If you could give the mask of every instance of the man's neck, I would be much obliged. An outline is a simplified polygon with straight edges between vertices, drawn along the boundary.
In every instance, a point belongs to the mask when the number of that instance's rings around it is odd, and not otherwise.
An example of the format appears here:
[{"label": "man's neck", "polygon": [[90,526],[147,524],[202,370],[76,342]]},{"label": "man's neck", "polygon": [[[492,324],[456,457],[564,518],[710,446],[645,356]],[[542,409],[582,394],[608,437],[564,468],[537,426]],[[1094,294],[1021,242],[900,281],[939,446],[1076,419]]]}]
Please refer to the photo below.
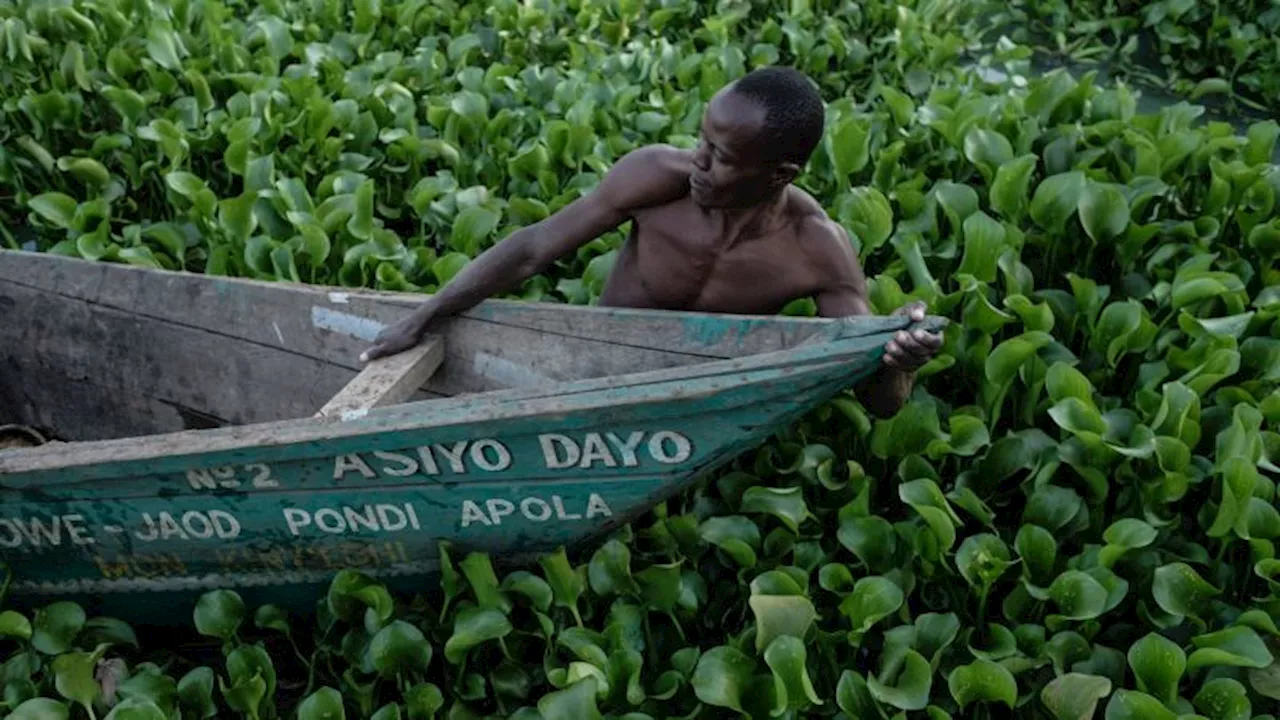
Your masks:
[{"label": "man's neck", "polygon": [[787,203],[788,185],[750,206],[735,208],[725,208],[718,211],[726,221],[726,226],[734,229],[733,235],[738,239],[749,239],[764,236],[777,226],[784,214]]}]

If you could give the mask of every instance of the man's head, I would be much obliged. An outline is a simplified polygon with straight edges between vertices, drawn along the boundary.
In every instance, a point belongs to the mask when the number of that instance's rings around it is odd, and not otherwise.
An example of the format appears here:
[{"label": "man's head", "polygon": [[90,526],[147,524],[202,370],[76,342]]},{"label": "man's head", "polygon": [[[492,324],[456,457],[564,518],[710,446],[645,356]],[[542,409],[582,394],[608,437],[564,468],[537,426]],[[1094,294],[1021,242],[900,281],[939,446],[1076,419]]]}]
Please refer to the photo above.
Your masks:
[{"label": "man's head", "polygon": [[781,67],[769,67],[756,70],[726,86],[711,100],[704,114],[701,141],[695,153],[691,189],[694,202],[707,207],[742,207],[761,202],[785,187],[800,173],[823,135],[825,110],[820,94],[810,79],[799,71]]}]

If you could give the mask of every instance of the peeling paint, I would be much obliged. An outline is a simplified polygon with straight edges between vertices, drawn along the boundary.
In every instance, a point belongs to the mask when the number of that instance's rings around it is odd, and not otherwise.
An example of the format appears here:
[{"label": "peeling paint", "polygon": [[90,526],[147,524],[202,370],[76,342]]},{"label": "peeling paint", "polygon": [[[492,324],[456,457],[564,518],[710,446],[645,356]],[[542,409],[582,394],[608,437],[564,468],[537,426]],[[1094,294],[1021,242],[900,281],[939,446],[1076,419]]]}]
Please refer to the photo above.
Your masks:
[{"label": "peeling paint", "polygon": [[374,320],[317,306],[312,306],[312,323],[314,327],[372,342],[386,325]]}]

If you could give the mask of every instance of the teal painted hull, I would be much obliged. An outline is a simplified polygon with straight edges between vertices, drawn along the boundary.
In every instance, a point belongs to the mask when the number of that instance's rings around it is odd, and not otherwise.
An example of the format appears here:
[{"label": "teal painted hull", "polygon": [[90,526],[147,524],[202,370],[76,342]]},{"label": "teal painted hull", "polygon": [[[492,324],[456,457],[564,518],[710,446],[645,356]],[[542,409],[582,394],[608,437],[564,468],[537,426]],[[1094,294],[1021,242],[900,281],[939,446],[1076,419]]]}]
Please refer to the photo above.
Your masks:
[{"label": "teal painted hull", "polygon": [[[116,440],[0,452],[0,557],[13,573],[9,603],[37,605],[64,598],[82,598],[91,609],[143,623],[187,624],[193,600],[208,589],[235,588],[248,599],[308,610],[337,570],[357,569],[398,588],[424,589],[438,570],[439,542],[451,543],[455,558],[473,550],[490,553],[498,564],[595,542],[876,370],[886,342],[909,321],[896,318],[853,318],[826,323],[810,340],[788,349],[679,367],[559,383],[544,388],[503,390],[401,404],[346,421],[303,419],[157,435],[131,442]],[[698,332],[718,343],[738,320],[703,316]]]}]

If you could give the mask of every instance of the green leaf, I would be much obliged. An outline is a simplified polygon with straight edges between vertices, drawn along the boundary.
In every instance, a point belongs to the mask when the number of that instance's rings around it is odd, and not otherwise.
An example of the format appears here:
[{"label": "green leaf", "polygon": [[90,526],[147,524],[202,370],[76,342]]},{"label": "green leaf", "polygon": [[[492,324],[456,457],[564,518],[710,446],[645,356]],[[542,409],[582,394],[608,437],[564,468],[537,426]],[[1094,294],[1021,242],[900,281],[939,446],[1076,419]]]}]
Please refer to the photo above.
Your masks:
[{"label": "green leaf", "polygon": [[297,710],[299,720],[345,720],[346,716],[342,695],[333,687],[323,686],[301,701]]},{"label": "green leaf", "polygon": [[1092,407],[1094,388],[1088,379],[1076,369],[1063,362],[1055,362],[1048,370],[1045,380],[1045,386],[1053,402],[1057,403],[1067,398],[1075,398]]},{"label": "green leaf", "polygon": [[1031,195],[1030,188],[1031,178],[1039,159],[1035,154],[1025,154],[999,166],[992,182],[989,198],[992,209],[1010,222],[1020,222],[1028,208]]},{"label": "green leaf", "polygon": [[929,695],[932,685],[932,669],[928,661],[915,650],[907,649],[903,658],[901,671],[893,681],[892,686],[874,675],[867,678],[867,686],[875,700],[899,709],[909,711],[922,710],[928,705]]},{"label": "green leaf", "polygon": [[215,675],[212,669],[202,665],[189,671],[177,682],[177,692],[180,706],[184,715],[199,719],[205,719],[215,717],[218,711],[213,699]]},{"label": "green leaf", "polygon": [[1108,242],[1122,235],[1129,226],[1130,218],[1130,210],[1127,200],[1116,186],[1089,181],[1086,185],[1080,198],[1078,210],[1082,225],[1089,236],[1096,242]]},{"label": "green leaf", "polygon": [[1040,692],[1040,699],[1057,720],[1092,720],[1095,716],[1097,704],[1112,692],[1112,683],[1108,678],[1095,675],[1072,672],[1057,677],[1045,685]]},{"label": "green leaf", "polygon": [[882,246],[892,234],[894,223],[893,210],[887,198],[876,187],[854,187],[847,193],[842,195],[838,203],[838,217],[849,230],[853,241],[859,253],[864,255]]},{"label": "green leaf", "polygon": [[948,677],[948,685],[951,694],[962,710],[973,702],[1002,702],[1012,710],[1017,699],[1017,683],[1010,671],[1003,666],[989,660],[978,659],[973,663],[955,668]]},{"label": "green leaf", "polygon": [[1162,566],[1156,569],[1153,580],[1152,593],[1157,605],[1166,612],[1178,617],[1188,616],[1197,618],[1202,617],[1207,613],[1210,600],[1222,592],[1207,582],[1190,566],[1181,562],[1174,562]]},{"label": "green leaf", "polygon": [[998,536],[987,532],[966,537],[956,554],[955,560],[957,568],[966,582],[975,587],[990,587],[1012,564],[1008,547]]},{"label": "green leaf", "polygon": [[838,122],[827,137],[827,146],[833,168],[837,178],[846,179],[852,174],[863,169],[869,161],[869,145],[871,137],[870,127],[866,120],[856,117],[849,117]]},{"label": "green leaf", "polygon": [[7,720],[68,720],[70,714],[67,705],[51,699],[38,697],[25,700],[18,705],[6,716]]},{"label": "green leaf", "polygon": [[31,645],[36,650],[46,655],[59,655],[70,650],[76,638],[85,626],[86,616],[82,607],[73,602],[60,601],[52,603],[37,610],[32,623]]},{"label": "green leaf", "polygon": [[382,677],[389,678],[404,675],[413,676],[425,673],[432,656],[432,647],[418,628],[402,620],[395,620],[379,630],[369,642],[368,653],[373,666]]},{"label": "green leaf", "polygon": [[88,711],[100,695],[100,688],[94,674],[99,657],[99,653],[69,652],[60,655],[53,660],[52,669],[55,675],[55,686],[60,695],[79,704]]},{"label": "green leaf", "polygon": [[810,598],[798,596],[753,594],[748,601],[756,622],[755,645],[757,652],[763,652],[777,637],[790,636],[804,640],[809,630],[817,619],[818,614]]},{"label": "green leaf", "polygon": [[842,671],[836,690],[836,704],[849,718],[875,717],[879,716],[880,711],[863,675],[855,671],[846,669]]},{"label": "green leaf", "polygon": [[1106,720],[1177,720],[1177,715],[1168,709],[1155,698],[1144,693],[1119,689],[1112,696],[1106,707],[1104,716]]},{"label": "green leaf", "polygon": [[1053,232],[1061,232],[1069,218],[1076,213],[1085,190],[1086,177],[1082,171],[1068,171],[1045,178],[1036,189],[1030,205],[1030,216],[1041,228]]},{"label": "green leaf", "polygon": [[897,538],[890,523],[880,516],[858,516],[841,513],[837,537],[839,543],[849,550],[873,572],[887,571],[892,565],[896,549]]},{"label": "green leaf", "polygon": [[785,488],[773,488],[761,486],[756,486],[748,489],[742,497],[741,512],[769,514],[781,520],[786,527],[793,532],[798,532],[800,526],[809,515],[801,487]]},{"label": "green leaf", "polygon": [[775,693],[775,707],[772,714],[779,715],[789,710],[799,710],[810,706],[823,704],[814,687],[806,669],[806,651],[804,643],[800,638],[788,635],[782,635],[771,641],[764,652],[764,660],[773,673]]},{"label": "green leaf", "polygon": [[544,720],[601,720],[602,716],[596,702],[599,680],[595,677],[589,675],[561,690],[551,692],[539,699],[537,706]]},{"label": "green leaf", "polygon": [[[630,550],[626,545],[615,539],[610,539],[594,553],[588,567],[588,580],[593,592],[603,596],[618,594],[639,594],[639,589],[632,575]],[[757,529],[755,533],[756,544],[748,547],[754,555],[754,548],[758,546],[759,534]]]},{"label": "green leaf", "polygon": [[1061,616],[1073,620],[1087,620],[1095,618],[1105,612],[1108,595],[1107,589],[1090,575],[1078,570],[1068,570],[1057,577],[1049,589],[1049,595],[1057,606]]},{"label": "green leaf", "polygon": [[1153,632],[1146,635],[1131,646],[1128,652],[1127,659],[1134,673],[1137,689],[1158,699],[1167,705],[1171,705],[1176,699],[1179,683],[1186,669],[1186,654],[1177,644],[1166,638]]},{"label": "green leaf", "polygon": [[0,637],[15,637],[24,640],[28,640],[32,637],[33,631],[31,624],[24,614],[11,610],[0,612]]},{"label": "green leaf", "polygon": [[47,192],[30,199],[28,203],[30,208],[45,221],[60,228],[67,229],[72,228],[72,221],[77,209],[78,204],[74,199],[60,192]]},{"label": "green leaf", "polygon": [[1249,720],[1252,716],[1252,706],[1249,699],[1247,688],[1237,680],[1230,678],[1215,678],[1204,683],[1193,699],[1194,707],[1211,720]]},{"label": "green leaf", "polygon": [[105,719],[114,720],[168,720],[165,712],[153,702],[146,700],[131,698],[122,701],[113,707]]},{"label": "green leaf", "polygon": [[737,649],[727,646],[719,646],[707,651],[699,659],[691,680],[697,698],[708,705],[733,709],[740,713],[745,712],[742,703],[744,696],[749,690],[757,662]]},{"label": "green leaf", "polygon": [[470,607],[459,611],[455,620],[453,632],[445,644],[445,657],[451,664],[459,664],[471,649],[485,642],[503,638],[513,631],[513,627],[508,618],[499,610]]},{"label": "green leaf", "polygon": [[555,553],[543,556],[540,561],[547,580],[552,588],[556,604],[569,609],[576,614],[578,600],[584,589],[585,582],[579,573],[573,569],[569,563],[564,548],[559,548]]},{"label": "green leaf", "polygon": [[229,590],[216,590],[204,593],[199,599],[194,610],[194,621],[196,629],[200,634],[228,641],[234,638],[245,618],[246,610],[244,601],[237,592]]},{"label": "green leaf", "polygon": [[450,247],[457,251],[473,256],[478,253],[497,226],[501,218],[499,214],[484,207],[477,206],[464,209],[458,215],[454,221],[449,241]]},{"label": "green leaf", "polygon": [[978,211],[967,217],[962,224],[965,241],[963,258],[957,273],[972,275],[982,282],[993,283],[997,279],[998,261],[1005,248],[1005,230],[1001,224],[982,211]]},{"label": "green leaf", "polygon": [[1014,150],[1008,139],[998,131],[975,127],[969,130],[964,139],[964,150],[966,158],[975,165],[979,166],[985,173],[990,173],[1004,166],[1012,161],[1014,157]]},{"label": "green leaf", "polygon": [[1273,663],[1266,668],[1248,670],[1248,677],[1250,685],[1255,692],[1265,697],[1275,700],[1280,700],[1280,663]]},{"label": "green leaf", "polygon": [[1187,667],[1190,672],[1205,667],[1224,666],[1235,667],[1264,668],[1274,662],[1274,658],[1262,639],[1252,627],[1236,626],[1216,632],[1194,637],[1191,642],[1198,648],[1187,659]]},{"label": "green leaf", "polygon": [[859,579],[855,584],[853,591],[840,604],[840,612],[849,619],[855,636],[866,632],[877,622],[898,610],[906,599],[900,587],[889,579],[879,576],[872,576]]}]

